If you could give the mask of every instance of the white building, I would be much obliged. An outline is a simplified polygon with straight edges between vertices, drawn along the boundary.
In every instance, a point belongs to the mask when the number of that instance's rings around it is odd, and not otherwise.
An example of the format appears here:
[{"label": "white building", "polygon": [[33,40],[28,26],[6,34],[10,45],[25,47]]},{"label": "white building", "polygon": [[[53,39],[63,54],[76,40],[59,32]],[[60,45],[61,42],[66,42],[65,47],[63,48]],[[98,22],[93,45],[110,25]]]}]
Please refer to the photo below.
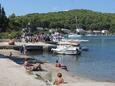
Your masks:
[{"label": "white building", "polygon": [[110,32],[107,30],[103,30],[100,32],[104,35],[105,34],[106,35]]}]

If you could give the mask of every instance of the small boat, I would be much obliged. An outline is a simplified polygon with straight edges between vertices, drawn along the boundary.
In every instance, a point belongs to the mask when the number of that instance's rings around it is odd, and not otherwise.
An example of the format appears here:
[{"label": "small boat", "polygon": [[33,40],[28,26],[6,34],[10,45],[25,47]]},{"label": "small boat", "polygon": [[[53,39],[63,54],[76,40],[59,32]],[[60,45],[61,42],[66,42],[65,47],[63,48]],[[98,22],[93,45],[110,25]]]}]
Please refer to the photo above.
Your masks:
[{"label": "small boat", "polygon": [[89,50],[88,47],[82,47],[81,50],[84,51],[88,51]]},{"label": "small boat", "polygon": [[68,38],[81,38],[83,36],[78,34],[72,33],[70,34],[68,34]]},{"label": "small boat", "polygon": [[58,48],[52,48],[51,50],[55,53],[62,54],[73,55],[77,55],[81,53],[80,43],[79,45],[80,42],[76,41],[78,42],[72,41],[62,41],[57,44],[60,44],[56,47]]}]

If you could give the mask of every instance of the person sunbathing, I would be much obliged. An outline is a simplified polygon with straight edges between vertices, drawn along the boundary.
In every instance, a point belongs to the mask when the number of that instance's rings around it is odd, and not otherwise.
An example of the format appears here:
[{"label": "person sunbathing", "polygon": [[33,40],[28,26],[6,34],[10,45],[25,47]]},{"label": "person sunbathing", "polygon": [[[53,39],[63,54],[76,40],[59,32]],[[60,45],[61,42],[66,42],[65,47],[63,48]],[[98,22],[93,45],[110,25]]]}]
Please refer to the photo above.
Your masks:
[{"label": "person sunbathing", "polygon": [[38,65],[34,65],[31,69],[33,71],[42,71],[42,68],[40,62]]},{"label": "person sunbathing", "polygon": [[62,77],[62,73],[58,73],[56,78],[54,82],[54,85],[58,85],[64,83],[64,79]]},{"label": "person sunbathing", "polygon": [[55,66],[66,70],[67,71],[68,71],[67,66],[64,65],[59,63],[57,59],[56,62]]},{"label": "person sunbathing", "polygon": [[30,64],[28,58],[25,58],[24,65],[25,69],[27,67],[33,66],[33,64]]},{"label": "person sunbathing", "polygon": [[40,62],[37,66],[37,64],[32,64],[28,62],[28,59],[25,59],[24,65],[25,69],[32,71],[41,71],[42,69]]}]

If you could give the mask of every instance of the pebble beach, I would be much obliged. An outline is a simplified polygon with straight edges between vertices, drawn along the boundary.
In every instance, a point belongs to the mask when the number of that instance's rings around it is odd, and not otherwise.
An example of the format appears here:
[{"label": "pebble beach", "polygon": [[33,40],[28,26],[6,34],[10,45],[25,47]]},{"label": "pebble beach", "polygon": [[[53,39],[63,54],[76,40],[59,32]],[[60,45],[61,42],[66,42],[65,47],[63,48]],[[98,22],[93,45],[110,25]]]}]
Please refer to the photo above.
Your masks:
[{"label": "pebble beach", "polygon": [[[1,49],[0,52],[0,70],[1,68],[0,73],[0,85],[3,86],[47,86],[46,82],[44,82],[44,81],[40,79],[36,79],[35,74],[36,73],[43,77],[44,79],[45,75],[46,75],[50,72],[51,73],[51,77],[52,81],[53,82],[55,78],[57,73],[60,72],[63,74],[64,81],[66,82],[66,83],[59,85],[62,86],[115,86],[115,83],[111,82],[101,82],[88,79],[77,76],[75,76],[70,73],[69,72],[59,68],[56,68],[54,65],[56,64],[46,63],[42,64],[42,68],[46,71],[44,72],[45,71],[32,72],[32,74],[30,74],[25,70],[24,66],[16,63],[10,59],[9,58],[5,58],[7,57],[11,54],[9,53],[12,52],[12,56],[14,57],[23,58],[31,58],[25,55],[20,54],[20,52],[16,50],[8,49]],[[45,79],[47,79],[46,77]]]}]

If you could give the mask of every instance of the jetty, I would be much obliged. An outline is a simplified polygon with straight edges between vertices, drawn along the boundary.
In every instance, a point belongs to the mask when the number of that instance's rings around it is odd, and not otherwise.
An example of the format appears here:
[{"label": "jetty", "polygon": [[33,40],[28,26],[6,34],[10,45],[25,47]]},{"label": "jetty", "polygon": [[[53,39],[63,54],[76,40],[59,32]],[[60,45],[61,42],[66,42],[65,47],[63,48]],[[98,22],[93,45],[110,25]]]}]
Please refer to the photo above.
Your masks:
[{"label": "jetty", "polygon": [[48,52],[52,49],[50,48],[55,48],[56,46],[56,44],[52,44],[44,42],[34,42],[36,43],[31,42],[25,43],[27,42],[15,42],[15,44],[13,45],[9,45],[9,43],[7,42],[0,42],[0,49],[14,49],[19,50],[23,47],[25,47],[26,50],[35,50],[44,51],[48,51]]}]

